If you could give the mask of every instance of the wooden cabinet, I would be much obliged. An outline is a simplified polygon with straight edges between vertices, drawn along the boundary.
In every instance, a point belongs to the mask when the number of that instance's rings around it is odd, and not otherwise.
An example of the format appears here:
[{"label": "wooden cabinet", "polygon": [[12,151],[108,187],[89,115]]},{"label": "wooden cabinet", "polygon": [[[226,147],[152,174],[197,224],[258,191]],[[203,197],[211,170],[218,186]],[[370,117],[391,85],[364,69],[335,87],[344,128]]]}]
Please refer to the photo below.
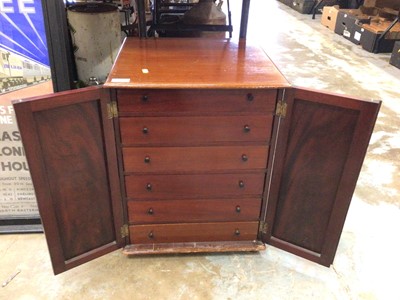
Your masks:
[{"label": "wooden cabinet", "polygon": [[122,247],[127,254],[140,254],[235,251],[257,251],[265,249],[264,242],[327,266],[332,263],[350,202],[363,161],[379,108],[379,103],[291,87],[264,53],[255,47],[226,40],[192,39],[138,40],[127,39],[105,85],[14,102],[15,109],[34,184],[55,274]]}]

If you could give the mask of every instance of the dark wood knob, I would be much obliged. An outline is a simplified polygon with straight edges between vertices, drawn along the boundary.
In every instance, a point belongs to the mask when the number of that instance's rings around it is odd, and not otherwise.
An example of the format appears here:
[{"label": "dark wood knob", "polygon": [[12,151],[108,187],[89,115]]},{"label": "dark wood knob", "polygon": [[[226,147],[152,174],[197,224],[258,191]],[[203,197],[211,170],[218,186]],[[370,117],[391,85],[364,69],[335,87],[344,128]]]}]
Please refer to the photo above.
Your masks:
[{"label": "dark wood knob", "polygon": [[153,215],[154,213],[153,209],[151,208],[149,208],[147,213],[150,215]]},{"label": "dark wood knob", "polygon": [[251,131],[251,129],[249,125],[244,125],[243,130],[244,128],[244,132],[246,132],[246,133]]},{"label": "dark wood knob", "polygon": [[239,213],[241,212],[241,208],[238,204],[238,206],[236,206],[236,212]]},{"label": "dark wood knob", "polygon": [[146,163],[150,163],[151,159],[149,156],[147,156],[144,158],[144,162]]},{"label": "dark wood knob", "polygon": [[247,100],[249,101],[253,101],[254,99],[254,97],[252,93],[248,93],[247,96]]},{"label": "dark wood knob", "polygon": [[142,101],[145,102],[147,102],[149,98],[148,97],[147,95],[143,95],[142,97]]},{"label": "dark wood knob", "polygon": [[238,229],[235,230],[235,235],[238,236],[240,235],[240,230]]},{"label": "dark wood knob", "polygon": [[246,162],[247,160],[248,162],[248,156],[246,154],[242,154],[242,161]]},{"label": "dark wood knob", "polygon": [[145,134],[148,134],[149,130],[147,127],[143,127],[142,131],[144,135]]},{"label": "dark wood knob", "polygon": [[240,188],[243,188],[245,185],[243,180],[239,180],[238,184]]},{"label": "dark wood knob", "polygon": [[148,238],[153,239],[154,238],[154,234],[152,230],[148,235]]},{"label": "dark wood knob", "polygon": [[146,189],[147,191],[151,191],[152,189],[152,184],[151,183],[147,183],[146,185]]}]

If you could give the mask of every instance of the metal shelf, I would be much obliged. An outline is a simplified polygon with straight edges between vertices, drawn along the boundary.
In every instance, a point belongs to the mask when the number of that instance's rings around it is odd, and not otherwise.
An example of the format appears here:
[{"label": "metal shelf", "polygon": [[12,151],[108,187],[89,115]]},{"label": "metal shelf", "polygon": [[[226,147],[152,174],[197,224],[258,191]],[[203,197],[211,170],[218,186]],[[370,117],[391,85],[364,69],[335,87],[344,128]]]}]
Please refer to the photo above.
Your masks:
[{"label": "metal shelf", "polygon": [[[202,25],[166,24],[158,24],[153,22],[149,31],[151,33],[152,30],[161,30],[162,27],[164,31],[165,30],[176,30],[177,26],[181,31],[197,30],[201,30],[200,27],[205,26],[202,30],[207,30],[216,31],[213,29],[217,29],[217,31],[229,31],[231,37],[233,28],[231,21],[230,10],[228,7],[228,25]],[[139,32],[139,37],[143,38],[148,37],[147,32],[147,26],[145,9],[144,0],[137,0],[138,6]],[[239,38],[246,38],[248,19],[249,12],[250,0],[242,0],[241,21]],[[171,6],[187,6],[192,4],[190,3],[175,3]],[[163,3],[163,8],[166,4],[170,3]],[[159,1],[160,0],[156,0],[156,5]],[[218,27],[220,26],[228,26],[226,27]],[[201,26],[197,28],[197,26]]]}]

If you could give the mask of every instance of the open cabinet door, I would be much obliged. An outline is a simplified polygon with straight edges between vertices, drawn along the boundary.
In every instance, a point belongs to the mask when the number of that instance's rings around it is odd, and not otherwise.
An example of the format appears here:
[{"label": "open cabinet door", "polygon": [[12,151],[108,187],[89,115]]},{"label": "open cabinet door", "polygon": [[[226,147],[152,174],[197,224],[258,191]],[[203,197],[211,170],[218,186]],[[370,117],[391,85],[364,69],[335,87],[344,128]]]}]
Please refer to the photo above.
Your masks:
[{"label": "open cabinet door", "polygon": [[98,87],[60,93],[26,100],[14,101],[14,107],[36,194],[39,209],[55,274],[65,271],[123,246],[124,241],[120,232],[123,222],[122,205],[119,184],[113,125],[113,121],[108,116],[107,104],[110,100],[109,91]]},{"label": "open cabinet door", "polygon": [[362,165],[380,106],[380,102],[374,101],[368,102],[341,96],[296,88],[285,90],[286,116],[278,118],[275,123],[273,148],[275,154],[270,159],[271,174],[267,181],[268,189],[264,202],[264,215],[266,224],[263,237],[264,242],[329,267],[333,261],[350,203]]}]

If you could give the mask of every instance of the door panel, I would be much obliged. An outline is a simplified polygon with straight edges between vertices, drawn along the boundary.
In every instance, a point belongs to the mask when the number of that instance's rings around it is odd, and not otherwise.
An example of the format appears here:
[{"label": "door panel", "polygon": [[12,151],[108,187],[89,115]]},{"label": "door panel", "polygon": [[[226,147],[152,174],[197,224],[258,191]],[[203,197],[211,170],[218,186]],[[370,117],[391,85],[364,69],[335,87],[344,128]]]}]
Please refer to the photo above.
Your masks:
[{"label": "door panel", "polygon": [[108,92],[98,88],[90,88],[77,91],[60,93],[45,97],[16,102],[14,105],[36,193],[39,209],[44,227],[55,274],[62,272],[120,247],[124,241],[118,233],[122,223],[122,207],[116,163],[116,155],[112,120],[107,119],[107,105],[109,98]]},{"label": "door panel", "polygon": [[274,133],[276,154],[270,167],[274,170],[270,179],[269,197],[265,200],[268,229],[264,239],[271,244],[324,265],[329,266],[333,261],[347,212],[363,161],[379,108],[379,103],[347,98],[338,95],[326,94],[308,90],[295,89],[285,91],[288,108],[286,117],[278,119]]}]

